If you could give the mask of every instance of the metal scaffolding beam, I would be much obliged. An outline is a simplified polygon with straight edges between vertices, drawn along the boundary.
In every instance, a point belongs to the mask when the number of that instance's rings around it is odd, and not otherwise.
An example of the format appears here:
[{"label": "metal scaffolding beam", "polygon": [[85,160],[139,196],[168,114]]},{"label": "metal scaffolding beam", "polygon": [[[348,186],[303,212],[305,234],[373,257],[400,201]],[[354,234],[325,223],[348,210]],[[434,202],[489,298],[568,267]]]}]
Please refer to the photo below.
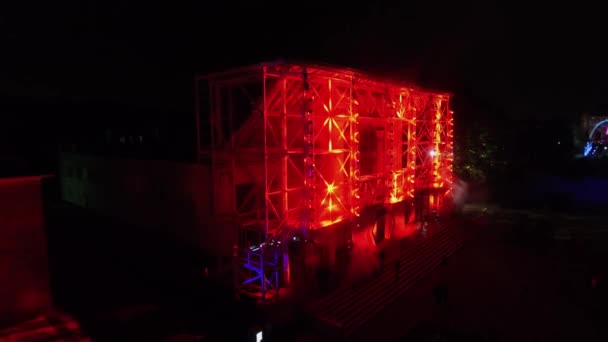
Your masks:
[{"label": "metal scaffolding beam", "polygon": [[[238,252],[241,268],[238,284],[240,289],[256,284],[264,299],[268,289],[278,288],[284,263],[280,243],[296,235],[303,236],[326,227],[356,221],[364,208],[377,207],[391,208],[398,203],[415,203],[415,195],[421,191],[432,191],[431,207],[438,209],[445,197],[450,195],[452,182],[453,144],[453,120],[449,105],[449,94],[427,91],[405,84],[377,80],[353,70],[302,63],[277,63],[261,64],[228,72],[196,77],[196,97],[202,96],[203,83],[209,90],[206,110],[197,102],[197,149],[199,162],[203,162],[203,155],[209,155],[212,171],[215,215],[233,218],[241,231]],[[208,127],[210,140],[208,146],[201,143],[201,127]]]}]

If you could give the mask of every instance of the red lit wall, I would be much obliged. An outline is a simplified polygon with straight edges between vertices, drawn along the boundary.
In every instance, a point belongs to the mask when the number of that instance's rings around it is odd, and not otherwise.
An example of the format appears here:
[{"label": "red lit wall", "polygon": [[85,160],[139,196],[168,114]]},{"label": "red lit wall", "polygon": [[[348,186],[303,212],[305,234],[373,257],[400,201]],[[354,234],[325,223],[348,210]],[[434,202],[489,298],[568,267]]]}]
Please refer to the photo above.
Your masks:
[{"label": "red lit wall", "polygon": [[23,178],[8,178],[0,179],[0,325],[15,323],[19,321],[31,318],[51,308],[51,299],[49,287],[47,248],[45,233],[45,225],[41,192],[41,177],[25,177]]}]

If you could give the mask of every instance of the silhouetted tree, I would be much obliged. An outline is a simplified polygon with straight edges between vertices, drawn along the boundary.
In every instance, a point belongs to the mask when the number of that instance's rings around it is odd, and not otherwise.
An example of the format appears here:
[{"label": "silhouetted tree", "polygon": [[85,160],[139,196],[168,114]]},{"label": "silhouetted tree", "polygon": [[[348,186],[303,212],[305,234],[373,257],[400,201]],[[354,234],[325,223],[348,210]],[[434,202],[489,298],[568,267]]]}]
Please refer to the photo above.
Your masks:
[{"label": "silhouetted tree", "polygon": [[464,180],[480,183],[484,183],[496,178],[504,173],[507,165],[501,153],[504,149],[499,143],[499,136],[495,129],[488,125],[482,124],[473,124],[463,129],[463,136],[457,139],[455,143],[455,173]]}]

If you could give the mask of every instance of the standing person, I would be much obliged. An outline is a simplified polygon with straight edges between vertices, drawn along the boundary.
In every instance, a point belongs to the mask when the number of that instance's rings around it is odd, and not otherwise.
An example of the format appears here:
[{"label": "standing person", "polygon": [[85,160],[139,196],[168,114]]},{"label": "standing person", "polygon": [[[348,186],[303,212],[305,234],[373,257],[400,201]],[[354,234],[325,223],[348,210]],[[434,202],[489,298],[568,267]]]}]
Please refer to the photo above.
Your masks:
[{"label": "standing person", "polygon": [[385,251],[383,247],[380,247],[379,253],[378,254],[379,262],[378,273],[380,273],[382,272],[384,268],[385,258]]}]

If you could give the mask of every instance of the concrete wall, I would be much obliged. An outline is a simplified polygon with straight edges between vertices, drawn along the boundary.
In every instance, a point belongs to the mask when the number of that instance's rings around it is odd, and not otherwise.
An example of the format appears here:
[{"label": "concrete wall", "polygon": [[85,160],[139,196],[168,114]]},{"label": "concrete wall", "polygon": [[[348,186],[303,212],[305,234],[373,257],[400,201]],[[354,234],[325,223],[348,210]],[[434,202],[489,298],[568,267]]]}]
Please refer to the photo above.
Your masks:
[{"label": "concrete wall", "polygon": [[25,177],[23,178],[0,178],[0,326],[31,318],[51,308],[51,297],[49,287],[49,279],[47,249],[41,187],[41,177]]},{"label": "concrete wall", "polygon": [[62,198],[66,201],[147,229],[158,230],[173,237],[175,242],[199,249],[213,256],[231,256],[232,247],[237,238],[236,226],[228,222],[222,222],[210,214],[214,202],[210,169],[202,165],[161,161],[122,159],[110,159],[70,154],[61,154],[60,171]]}]

